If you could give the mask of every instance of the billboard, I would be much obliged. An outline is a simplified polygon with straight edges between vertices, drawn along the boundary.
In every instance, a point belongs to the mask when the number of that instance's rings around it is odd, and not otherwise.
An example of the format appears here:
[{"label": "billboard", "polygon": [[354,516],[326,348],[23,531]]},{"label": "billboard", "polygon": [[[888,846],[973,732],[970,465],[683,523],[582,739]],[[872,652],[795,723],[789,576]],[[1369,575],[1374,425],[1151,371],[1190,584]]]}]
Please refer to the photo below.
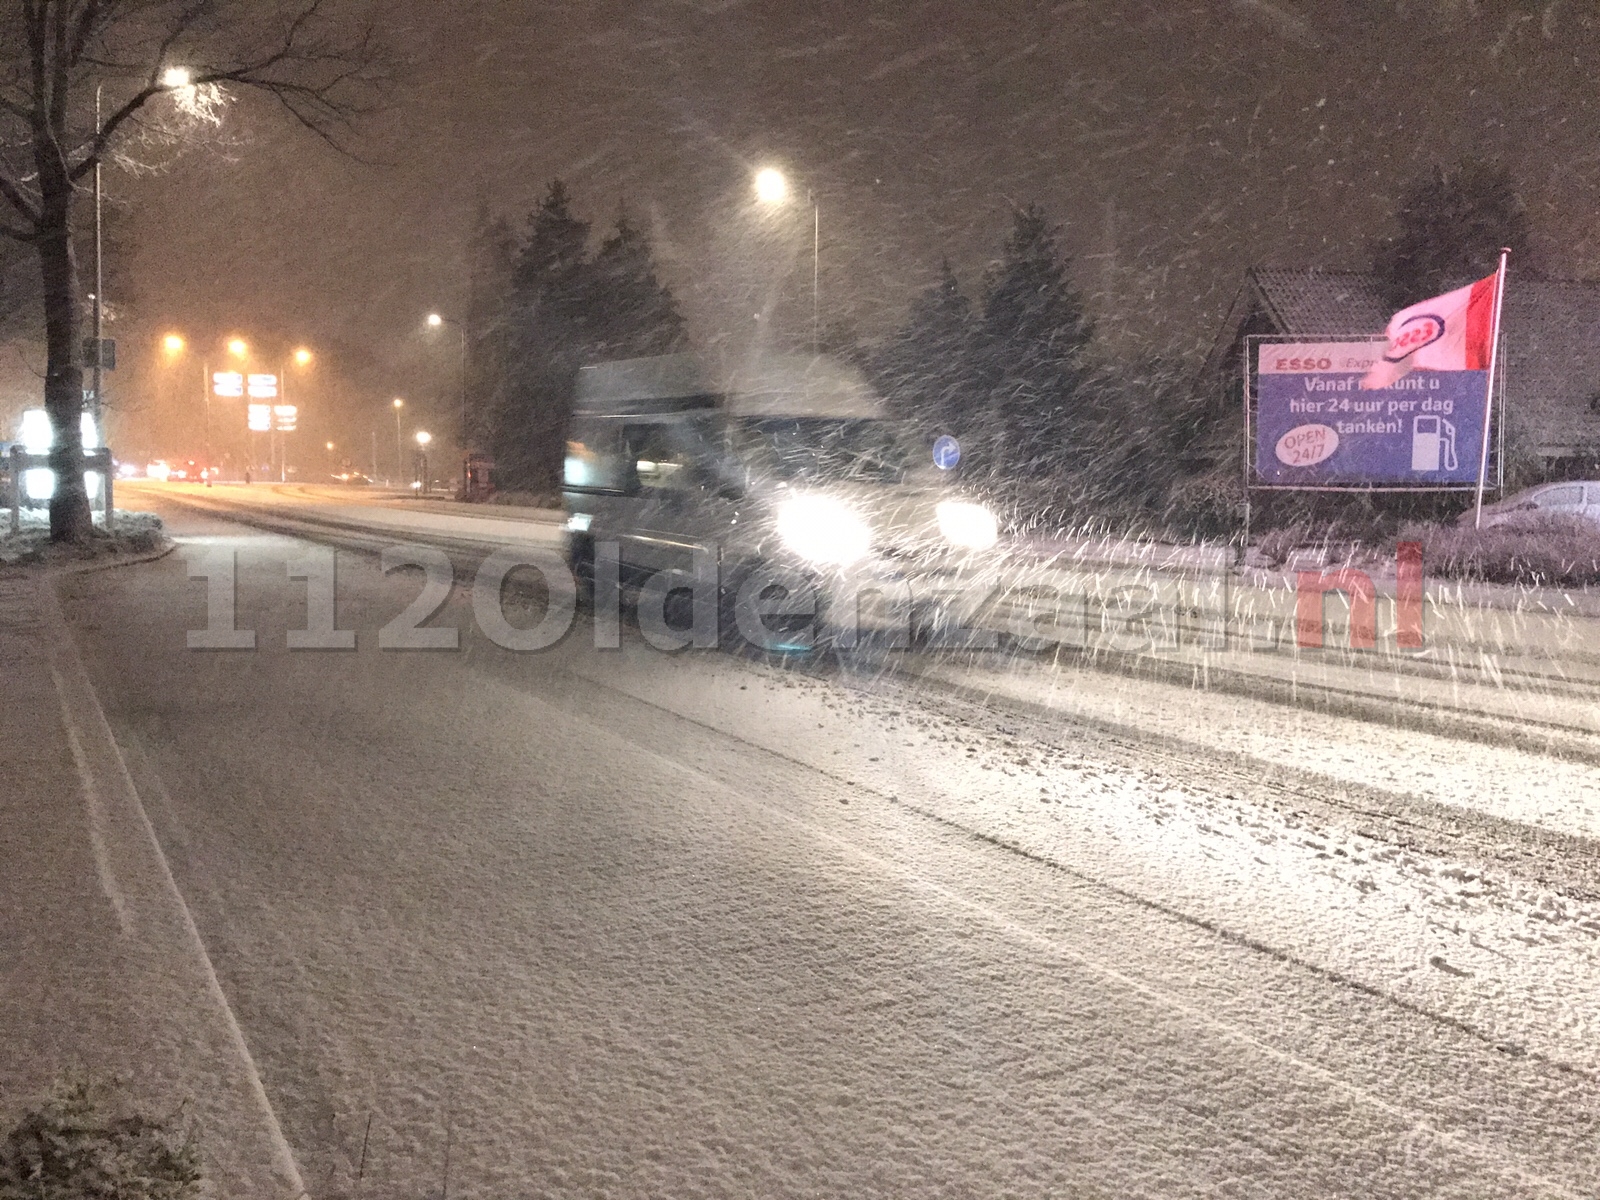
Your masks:
[{"label": "billboard", "polygon": [[1445,488],[1473,485],[1477,481],[1484,428],[1488,372],[1415,370],[1386,388],[1362,391],[1359,382],[1385,348],[1382,340],[1255,343],[1254,485],[1269,487],[1336,487]]}]

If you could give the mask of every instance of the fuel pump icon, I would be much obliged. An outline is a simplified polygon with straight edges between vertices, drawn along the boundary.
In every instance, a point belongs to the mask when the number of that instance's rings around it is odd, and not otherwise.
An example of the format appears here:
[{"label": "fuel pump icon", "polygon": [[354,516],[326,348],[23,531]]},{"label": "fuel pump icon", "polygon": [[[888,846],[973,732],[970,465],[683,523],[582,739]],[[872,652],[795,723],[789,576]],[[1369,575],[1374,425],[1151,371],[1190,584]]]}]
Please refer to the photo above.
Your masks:
[{"label": "fuel pump icon", "polygon": [[1434,415],[1416,415],[1413,422],[1411,470],[1417,472],[1455,471],[1458,467],[1456,444],[1456,429],[1452,423]]}]

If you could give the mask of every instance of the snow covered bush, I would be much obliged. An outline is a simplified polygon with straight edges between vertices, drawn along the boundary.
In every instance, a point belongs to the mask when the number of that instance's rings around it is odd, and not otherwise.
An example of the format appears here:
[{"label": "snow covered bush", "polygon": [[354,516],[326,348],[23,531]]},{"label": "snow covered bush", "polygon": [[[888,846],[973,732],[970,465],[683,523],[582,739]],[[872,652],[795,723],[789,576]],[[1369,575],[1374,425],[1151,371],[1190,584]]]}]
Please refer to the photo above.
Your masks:
[{"label": "snow covered bush", "polygon": [[1429,576],[1537,586],[1581,586],[1600,583],[1600,527],[1580,518],[1549,515],[1481,529],[1457,525],[1411,524],[1402,529],[1397,540],[1422,542],[1425,573]]},{"label": "snow covered bush", "polygon": [[179,1200],[198,1195],[201,1176],[198,1152],[188,1137],[180,1137],[173,1117],[153,1118],[137,1113],[113,1113],[111,1108],[123,1108],[111,1088],[76,1076],[65,1076],[58,1080],[42,1104],[25,1114],[7,1134],[0,1148],[0,1200]]}]

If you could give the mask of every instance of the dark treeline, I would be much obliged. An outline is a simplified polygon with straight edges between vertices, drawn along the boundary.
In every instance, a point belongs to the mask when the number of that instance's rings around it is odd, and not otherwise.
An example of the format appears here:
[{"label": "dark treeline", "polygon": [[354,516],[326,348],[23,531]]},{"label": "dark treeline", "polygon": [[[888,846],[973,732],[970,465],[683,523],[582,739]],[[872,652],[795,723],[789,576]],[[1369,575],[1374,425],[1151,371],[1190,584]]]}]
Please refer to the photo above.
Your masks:
[{"label": "dark treeline", "polygon": [[[1119,355],[1098,339],[1056,228],[1037,205],[1016,208],[997,256],[970,297],[947,261],[930,287],[912,299],[904,325],[877,345],[830,332],[826,348],[863,366],[896,412],[927,439],[953,433],[964,445],[963,477],[1032,525],[1223,537],[1236,530],[1244,507],[1237,411],[1221,404],[1216,383],[1175,362]],[[685,326],[670,290],[660,281],[649,240],[623,209],[603,237],[575,215],[566,186],[553,182],[520,237],[504,222],[480,217],[473,270],[471,392],[476,398],[469,437],[494,452],[502,487],[550,494],[558,484],[574,377],[584,363],[685,350]],[[1502,244],[1523,252],[1531,239],[1528,220],[1509,175],[1493,165],[1471,159],[1420,178],[1400,197],[1393,233],[1371,245],[1372,269],[1389,301],[1398,306],[1482,275]],[[1397,518],[1426,501],[1278,497],[1271,506],[1282,521],[1304,520],[1315,507],[1369,521],[1393,506]]]},{"label": "dark treeline", "polygon": [[[1011,230],[975,304],[965,296],[947,263],[934,286],[913,300],[906,326],[876,347],[830,335],[829,348],[866,368],[893,408],[929,439],[947,431],[963,439],[967,479],[1027,506],[1040,520],[1161,520],[1175,470],[1196,441],[1201,411],[1177,372],[1149,362],[1127,368],[1096,349],[1093,329],[1054,229],[1036,206],[1014,212]],[[503,488],[544,493],[556,490],[575,374],[585,363],[686,349],[684,325],[670,291],[660,280],[648,240],[623,211],[597,245],[589,224],[575,216],[567,187],[553,182],[520,238],[506,223],[481,216],[474,247],[470,389],[476,400],[469,437],[492,451]]]},{"label": "dark treeline", "polygon": [[999,257],[986,273],[976,304],[965,295],[947,261],[936,282],[913,301],[906,325],[867,359],[876,381],[896,411],[928,434],[951,432],[964,444],[963,475],[1035,522],[1057,526],[1167,527],[1176,521],[1200,531],[1219,520],[1215,512],[1174,514],[1175,484],[1205,471],[1208,411],[1191,378],[1161,361],[1127,362],[1100,346],[1054,229],[1037,206],[1016,209]]}]

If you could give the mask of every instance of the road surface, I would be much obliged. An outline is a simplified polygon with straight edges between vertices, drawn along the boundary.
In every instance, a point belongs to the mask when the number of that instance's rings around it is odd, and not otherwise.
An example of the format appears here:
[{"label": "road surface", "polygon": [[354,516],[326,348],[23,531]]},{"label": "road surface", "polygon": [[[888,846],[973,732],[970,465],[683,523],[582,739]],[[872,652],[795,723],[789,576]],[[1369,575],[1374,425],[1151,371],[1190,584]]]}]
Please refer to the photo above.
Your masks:
[{"label": "road surface", "polygon": [[[1600,1174],[1600,878],[1593,872],[1599,769],[1525,753],[1513,770],[1559,810],[1554,828],[1524,810],[1486,812],[1405,773],[1408,743],[1393,730],[1288,712],[1267,747],[1186,735],[1241,718],[1196,692],[1187,720],[1136,709],[1154,693],[1080,679],[1074,708],[984,707],[959,688],[704,653],[660,654],[626,629],[619,650],[596,650],[585,626],[542,653],[510,653],[483,637],[463,587],[431,623],[460,629],[459,650],[381,651],[377,633],[419,594],[419,571],[383,574],[371,553],[338,550],[338,625],[357,634],[355,651],[289,651],[287,632],[307,626],[307,586],[287,566],[330,547],[167,506],[180,552],[157,564],[68,580],[63,602],[96,689],[313,1195],[598,1196],[1593,1197]],[[236,625],[257,635],[251,651],[188,650],[187,633],[207,626],[207,583],[188,574],[222,550],[237,554]],[[1294,730],[1366,750],[1375,767],[1370,787],[1285,750]],[[1517,752],[1459,744],[1462,758],[1484,765]],[[512,624],[535,623],[538,603],[511,597]]]}]

